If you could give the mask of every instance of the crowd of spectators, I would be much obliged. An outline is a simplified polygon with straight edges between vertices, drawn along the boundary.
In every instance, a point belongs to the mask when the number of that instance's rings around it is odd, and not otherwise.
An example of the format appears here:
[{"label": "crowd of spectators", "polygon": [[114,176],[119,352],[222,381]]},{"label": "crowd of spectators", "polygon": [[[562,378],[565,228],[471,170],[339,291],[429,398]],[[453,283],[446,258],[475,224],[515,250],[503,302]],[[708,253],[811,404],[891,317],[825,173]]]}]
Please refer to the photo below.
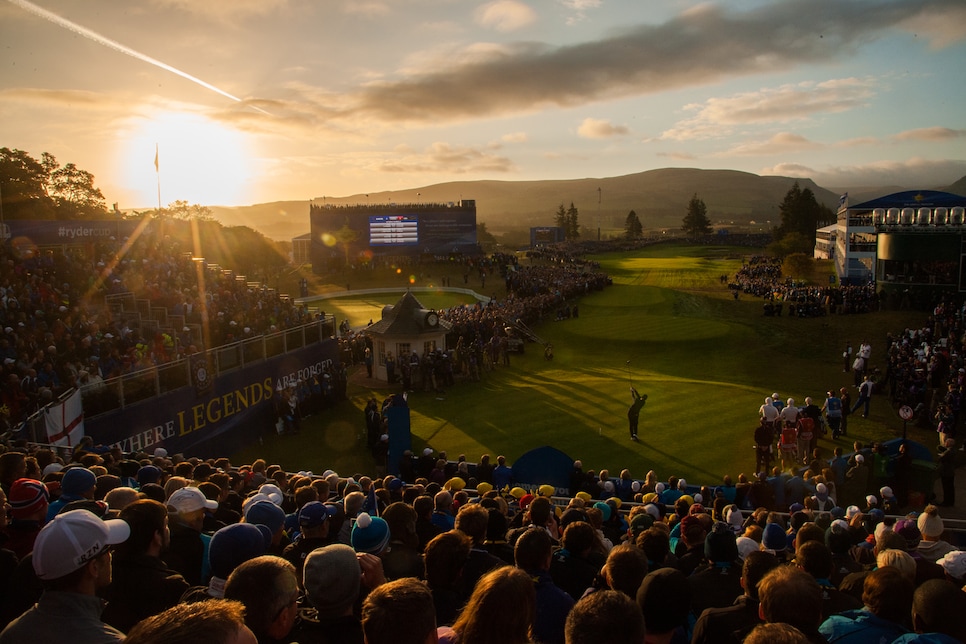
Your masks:
[{"label": "crowd of spectators", "polygon": [[[145,235],[136,240],[109,240],[82,247],[24,252],[11,245],[0,246],[0,413],[5,428],[15,427],[29,415],[75,386],[96,388],[110,378],[161,365],[202,350],[308,323],[313,317],[307,310],[282,297],[273,289],[253,286],[232,272],[201,265],[171,239]],[[165,319],[180,321],[180,326],[164,326],[151,316],[161,308]],[[111,299],[125,303],[111,306]]]},{"label": "crowd of spectators", "polygon": [[0,540],[1,643],[61,639],[67,628],[83,641],[159,641],[161,635],[175,641],[182,628],[213,629],[210,641],[305,642],[617,642],[830,641],[949,642],[966,638],[960,611],[966,607],[966,553],[957,550],[935,505],[907,516],[899,513],[886,489],[857,506],[841,507],[824,487],[770,503],[765,482],[697,488],[676,477],[634,479],[626,469],[615,477],[574,464],[570,490],[516,485],[506,459],[451,460],[427,447],[420,455],[405,454],[397,477],[285,471],[262,460],[236,468],[228,459],[202,459],[89,448],[62,460],[49,451],[12,444],[0,457]]},{"label": "crowd of spectators", "polygon": [[874,284],[834,286],[809,286],[803,281],[783,276],[781,258],[753,254],[736,273],[733,280],[723,275],[720,281],[728,283],[728,288],[736,294],[741,293],[763,298],[763,311],[766,316],[780,316],[784,314],[791,317],[817,317],[829,314],[849,314],[866,313],[879,310],[879,298]]}]

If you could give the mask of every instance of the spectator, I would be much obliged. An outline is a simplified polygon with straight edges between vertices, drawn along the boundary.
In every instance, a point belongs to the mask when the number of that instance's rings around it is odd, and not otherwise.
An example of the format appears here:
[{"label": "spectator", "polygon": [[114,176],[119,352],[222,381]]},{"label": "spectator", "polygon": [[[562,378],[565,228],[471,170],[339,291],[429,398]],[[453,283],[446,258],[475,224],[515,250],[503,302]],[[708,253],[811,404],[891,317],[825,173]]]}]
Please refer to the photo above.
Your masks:
[{"label": "spectator", "polygon": [[285,642],[297,620],[299,609],[299,589],[294,566],[283,559],[270,555],[263,555],[242,563],[231,572],[224,589],[224,598],[242,603],[245,608],[245,623],[260,642]]},{"label": "spectator", "polygon": [[419,541],[419,549],[422,553],[431,539],[445,531],[442,530],[432,522],[432,516],[434,508],[434,502],[433,498],[425,495],[416,498],[413,502],[413,507],[417,515],[416,524],[416,530]]},{"label": "spectator", "polygon": [[623,593],[609,590],[602,590],[590,594],[576,603],[567,618],[565,625],[565,644],[642,644],[645,640],[645,631],[643,615],[637,604]]},{"label": "spectator", "polygon": [[567,616],[575,601],[565,592],[553,584],[552,579],[549,573],[552,554],[552,541],[546,530],[533,526],[518,537],[514,550],[516,566],[524,571],[534,580],[536,595],[536,611],[533,626],[533,634],[535,639],[546,644],[564,644],[564,624]]},{"label": "spectator", "polygon": [[705,541],[705,554],[708,562],[696,569],[688,579],[691,598],[691,609],[695,615],[700,615],[706,608],[722,608],[731,606],[742,593],[741,580],[742,571],[735,536],[726,523],[716,522]]},{"label": "spectator", "polygon": [[631,544],[626,544],[616,547],[611,550],[601,571],[601,577],[607,588],[622,592],[631,597],[637,599],[637,590],[644,578],[648,573],[648,564],[647,559],[642,550]]},{"label": "spectator", "polygon": [[37,536],[32,557],[33,569],[46,588],[39,602],[7,626],[0,635],[0,644],[63,642],[66,634],[80,642],[111,642],[124,640],[124,634],[101,621],[102,601],[96,594],[111,583],[112,568],[111,547],[125,541],[131,535],[127,522],[117,519],[102,521],[86,510],[72,510],[59,515],[45,526]]},{"label": "spectator", "polygon": [[729,644],[740,641],[757,625],[762,623],[759,613],[759,599],[757,587],[758,583],[768,572],[780,565],[778,560],[773,554],[762,551],[755,551],[748,554],[743,563],[741,582],[744,594],[735,600],[734,605],[723,608],[708,608],[699,615],[693,631],[692,644]]},{"label": "spectator", "polygon": [[520,644],[529,644],[531,640],[531,630],[535,615],[536,601],[534,583],[526,573],[516,567],[501,567],[485,575],[477,585],[459,618],[451,627],[439,627],[439,644]]},{"label": "spectator", "polygon": [[161,612],[177,604],[189,585],[181,575],[169,569],[161,559],[161,554],[168,545],[169,536],[167,511],[164,505],[152,500],[143,499],[126,506],[118,517],[130,526],[130,537],[116,547],[113,564],[113,581],[103,594],[108,603],[103,614],[103,621],[126,633],[141,620]]},{"label": "spectator", "polygon": [[50,521],[70,502],[81,500],[93,500],[97,481],[95,474],[85,467],[78,466],[67,469],[61,480],[61,495],[49,505],[46,520]]},{"label": "spectator", "polygon": [[841,613],[848,610],[856,610],[862,608],[862,603],[853,596],[839,591],[829,580],[833,567],[832,553],[824,543],[815,541],[810,541],[800,545],[796,551],[795,563],[799,568],[812,576],[820,586],[822,593],[822,614],[823,620],[828,619],[831,615]]},{"label": "spectator", "polygon": [[206,510],[217,510],[217,503],[207,499],[198,488],[184,487],[177,490],[169,497],[167,504],[170,515],[170,544],[164,558],[169,567],[182,575],[189,585],[198,586],[203,582],[202,569],[204,557],[210,537],[201,533]]},{"label": "spectator", "polygon": [[9,513],[10,521],[0,529],[6,537],[3,545],[16,555],[18,559],[23,559],[33,550],[34,542],[46,520],[49,504],[49,494],[45,484],[32,479],[22,478],[13,482],[7,497],[10,507]]},{"label": "spectator", "polygon": [[265,554],[271,543],[271,535],[265,526],[242,523],[227,526],[216,532],[211,538],[208,553],[211,571],[211,577],[206,587],[196,587],[191,599],[206,600],[210,597],[223,598],[225,585],[232,572],[242,563]]},{"label": "spectator", "polygon": [[913,594],[913,585],[910,579],[896,568],[887,566],[881,567],[869,574],[865,581],[862,599],[865,607],[858,610],[849,610],[837,615],[833,615],[822,623],[819,632],[831,643],[885,641],[890,642],[909,631],[904,625],[910,618]]},{"label": "spectator", "polygon": [[595,532],[592,526],[585,521],[578,520],[568,525],[564,530],[561,542],[561,548],[554,553],[550,568],[550,574],[554,584],[566,592],[576,601],[582,597],[587,589],[591,587],[601,567],[594,564],[590,558],[594,544]]},{"label": "spectator", "polygon": [[942,539],[945,528],[943,521],[935,505],[929,504],[917,518],[917,525],[922,537],[916,548],[916,552],[925,559],[932,561],[939,559],[947,554],[956,550],[952,545]]},{"label": "spectator", "polygon": [[803,633],[793,626],[783,623],[765,623],[755,627],[747,637],[743,640],[743,644],[809,644],[810,640]]},{"label": "spectator", "polygon": [[369,580],[375,588],[382,569],[377,556],[370,555],[357,555],[348,545],[334,544],[313,551],[306,559],[303,571],[303,583],[307,598],[313,608],[301,613],[302,619],[290,636],[295,641],[317,641],[361,644],[364,639],[361,623],[352,612],[363,587],[363,558],[367,558],[366,564]]},{"label": "spectator", "polygon": [[662,568],[647,575],[641,583],[636,595],[636,601],[642,611],[647,635],[647,642],[655,644],[663,644],[686,637],[685,626],[690,607],[690,590],[685,575],[679,571],[671,568]]},{"label": "spectator", "polygon": [[404,502],[398,501],[389,505],[382,513],[382,517],[389,526],[390,534],[390,540],[387,548],[381,555],[384,571],[387,579],[392,580],[410,577],[423,578],[425,573],[425,567],[422,555],[420,554],[418,536],[416,532],[416,514],[412,506]]},{"label": "spectator", "polygon": [[462,588],[459,582],[463,568],[469,556],[472,545],[471,539],[460,532],[453,530],[439,535],[431,540],[425,550],[425,578],[432,592],[435,607],[437,624],[443,626],[452,624],[459,615],[467,596],[462,593]]},{"label": "spectator", "polygon": [[322,547],[331,543],[329,536],[329,511],[325,505],[317,500],[304,504],[298,514],[297,519],[300,530],[297,540],[285,547],[282,557],[296,568],[296,577],[301,584],[302,570],[304,561],[308,554],[317,548]]},{"label": "spectator", "polygon": [[180,604],[141,622],[130,632],[125,642],[129,644],[194,644],[201,641],[207,644],[256,644],[257,640],[245,623],[245,611],[242,603],[226,600],[212,600],[198,604]]},{"label": "spectator", "polygon": [[468,557],[464,565],[460,580],[461,592],[464,596],[469,597],[478,580],[485,574],[495,568],[505,565],[502,560],[488,552],[484,546],[489,520],[489,514],[487,510],[478,505],[468,505],[461,508],[455,518],[455,528],[470,538],[473,543]]},{"label": "spectator", "polygon": [[963,615],[966,608],[966,595],[954,585],[942,580],[929,580],[918,587],[914,592],[912,608],[912,621],[915,632],[903,635],[894,640],[894,644],[909,644],[918,643],[949,644],[966,641],[966,624],[963,620]]},{"label": "spectator", "polygon": [[362,626],[367,644],[429,644],[436,641],[437,629],[432,595],[427,586],[413,578],[402,578],[379,586],[367,596],[362,608]]},{"label": "spectator", "polygon": [[758,585],[759,601],[759,616],[767,623],[781,622],[797,628],[812,642],[820,643],[825,640],[818,630],[822,617],[822,607],[821,590],[813,578],[802,570],[789,566],[779,566],[768,573]]}]

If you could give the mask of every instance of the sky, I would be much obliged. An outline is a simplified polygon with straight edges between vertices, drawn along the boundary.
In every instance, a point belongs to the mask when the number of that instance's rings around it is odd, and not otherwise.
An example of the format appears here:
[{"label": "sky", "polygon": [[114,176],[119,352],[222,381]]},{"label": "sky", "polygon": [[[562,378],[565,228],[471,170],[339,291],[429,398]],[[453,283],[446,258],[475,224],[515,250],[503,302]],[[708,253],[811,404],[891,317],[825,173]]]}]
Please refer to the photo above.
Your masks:
[{"label": "sky", "polygon": [[742,170],[758,174],[811,178],[824,187],[844,189],[886,185],[912,189],[947,185],[966,175],[966,3],[962,0],[731,0],[719,2],[653,0],[0,0],[0,147],[18,148],[39,159],[43,151],[92,173],[107,202],[126,210],[176,201],[227,206],[392,191],[397,202],[416,188],[449,181],[495,180],[508,181],[612,177],[666,167]]}]

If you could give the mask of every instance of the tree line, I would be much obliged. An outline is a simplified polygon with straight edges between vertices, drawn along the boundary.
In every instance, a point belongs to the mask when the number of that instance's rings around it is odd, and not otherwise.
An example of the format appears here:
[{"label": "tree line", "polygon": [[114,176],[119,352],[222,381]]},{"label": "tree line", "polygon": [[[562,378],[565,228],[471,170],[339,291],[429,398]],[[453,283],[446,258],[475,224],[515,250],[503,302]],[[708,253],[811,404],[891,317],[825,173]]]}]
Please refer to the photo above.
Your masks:
[{"label": "tree line", "polygon": [[[782,257],[795,253],[812,254],[818,228],[835,222],[836,214],[828,207],[819,203],[809,188],[802,189],[796,181],[786,194],[779,208],[781,223],[771,231],[773,241],[769,248],[773,254]],[[695,193],[687,204],[681,226],[682,230],[687,237],[702,237],[712,234],[714,230],[705,202]],[[578,222],[579,212],[572,201],[568,210],[561,203],[554,216],[554,224],[563,230],[566,241],[574,241],[581,237]],[[632,210],[625,216],[623,237],[628,240],[640,239],[643,235],[643,225],[636,211]]]}]

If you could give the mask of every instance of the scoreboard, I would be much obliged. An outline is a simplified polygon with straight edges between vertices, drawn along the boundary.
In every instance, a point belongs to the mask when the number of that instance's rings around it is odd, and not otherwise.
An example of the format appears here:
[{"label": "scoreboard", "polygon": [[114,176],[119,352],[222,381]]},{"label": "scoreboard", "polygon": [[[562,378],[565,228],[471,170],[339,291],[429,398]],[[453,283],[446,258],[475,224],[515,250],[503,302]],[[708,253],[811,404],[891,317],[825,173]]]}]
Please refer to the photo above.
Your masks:
[{"label": "scoreboard", "polygon": [[376,246],[413,245],[419,244],[419,229],[417,217],[408,215],[378,215],[369,217],[369,245]]}]

